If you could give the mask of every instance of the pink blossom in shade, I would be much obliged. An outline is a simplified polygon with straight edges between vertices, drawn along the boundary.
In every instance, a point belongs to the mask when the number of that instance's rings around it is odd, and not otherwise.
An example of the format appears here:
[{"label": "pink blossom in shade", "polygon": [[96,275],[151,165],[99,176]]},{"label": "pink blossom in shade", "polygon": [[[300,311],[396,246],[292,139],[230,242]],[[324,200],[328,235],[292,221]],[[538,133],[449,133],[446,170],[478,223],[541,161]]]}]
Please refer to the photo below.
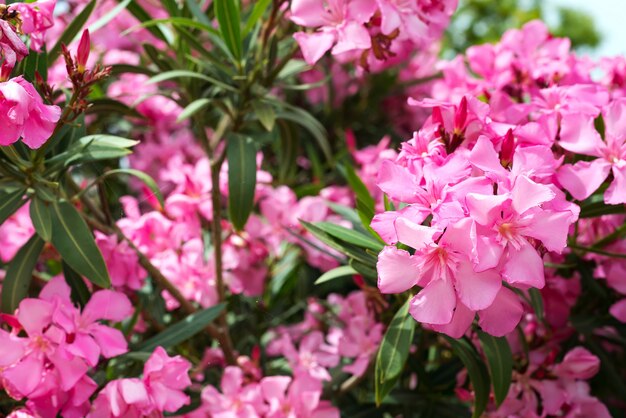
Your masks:
[{"label": "pink blossom in shade", "polygon": [[626,324],[626,299],[622,299],[611,306],[609,310],[610,314],[621,322]]},{"label": "pink blossom in shade", "polygon": [[268,418],[337,418],[340,416],[339,411],[328,403],[320,400],[322,392],[322,386],[319,381],[306,377],[297,377],[293,379],[287,376],[271,376],[263,378],[260,382],[260,387],[265,401],[268,405],[267,411],[264,416]]},{"label": "pink blossom in shade", "polygon": [[46,31],[54,25],[53,12],[56,5],[56,0],[39,0],[34,3],[17,3],[13,6],[19,11],[22,24],[21,29],[23,33],[30,36],[30,48],[35,51],[40,52],[43,45]]},{"label": "pink blossom in shade", "polygon": [[5,20],[0,19],[0,60],[1,64],[0,69],[0,81],[7,80],[16,63],[28,55],[28,49],[19,37],[9,22]]},{"label": "pink blossom in shade", "polygon": [[576,347],[567,353],[561,362],[554,369],[554,373],[561,378],[572,379],[589,379],[595,375],[596,375],[600,368],[600,359],[582,347]]},{"label": "pink blossom in shade", "polygon": [[344,366],[342,370],[357,376],[361,376],[366,372],[372,358],[378,350],[379,345],[384,331],[383,324],[378,323],[373,325],[370,324],[371,320],[367,317],[359,316],[346,323],[346,327],[342,333],[338,343],[338,352],[343,357],[354,358],[354,362],[348,366]]},{"label": "pink blossom in shade", "polygon": [[315,64],[331,47],[333,55],[337,55],[366,50],[371,47],[371,40],[370,35],[364,24],[370,20],[376,9],[375,0],[334,0],[330,1],[318,0],[296,0],[291,3],[291,20],[295,23],[304,27],[319,28],[317,32],[298,32],[294,34],[294,38],[299,44],[305,59],[310,64]]},{"label": "pink blossom in shade", "polygon": [[561,132],[559,144],[565,149],[574,153],[598,157],[592,161],[581,161],[571,165],[565,165],[559,170],[558,181],[578,200],[584,200],[594,192],[608,177],[609,173],[613,173],[613,181],[605,193],[604,197],[607,204],[615,204],[626,203],[626,134],[626,100],[619,99],[606,106],[602,113],[606,128],[604,142],[594,127],[593,117],[576,115],[565,116],[561,123]]},{"label": "pink blossom in shade", "polygon": [[93,403],[87,418],[139,418],[148,416],[152,409],[148,392],[143,382],[137,378],[131,379],[120,379],[111,381],[99,392],[97,397]]},{"label": "pink blossom in shade", "polygon": [[5,263],[9,262],[13,258],[17,252],[28,240],[35,232],[29,214],[29,204],[27,203],[19,209],[0,226],[0,260]]},{"label": "pink blossom in shade", "polygon": [[9,145],[15,142],[21,137],[24,143],[32,149],[38,148],[49,139],[61,115],[61,109],[57,106],[45,105],[34,87],[21,76],[19,76],[4,82],[0,82],[0,145]]},{"label": "pink blossom in shade", "polygon": [[258,383],[245,383],[243,373],[241,369],[235,366],[229,366],[224,369],[221,381],[221,394],[214,386],[206,386],[202,392],[202,398],[204,407],[211,417],[218,418],[253,418],[263,416],[267,406],[264,404],[261,389]]}]

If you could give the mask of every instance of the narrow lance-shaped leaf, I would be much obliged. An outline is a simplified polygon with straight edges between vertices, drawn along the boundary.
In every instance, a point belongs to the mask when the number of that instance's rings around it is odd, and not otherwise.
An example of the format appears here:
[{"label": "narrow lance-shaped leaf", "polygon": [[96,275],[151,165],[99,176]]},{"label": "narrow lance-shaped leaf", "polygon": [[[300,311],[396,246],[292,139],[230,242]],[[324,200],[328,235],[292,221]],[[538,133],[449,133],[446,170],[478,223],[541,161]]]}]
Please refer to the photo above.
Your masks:
[{"label": "narrow lance-shaped leaf", "polygon": [[316,280],[314,284],[318,285],[326,282],[331,281],[337,278],[355,275],[359,273],[351,266],[340,266],[324,273]]},{"label": "narrow lance-shaped leaf", "polygon": [[221,313],[225,306],[223,303],[218,305],[208,308],[190,315],[181,321],[177,322],[158,334],[135,347],[132,351],[139,351],[150,352],[154,350],[157,346],[161,346],[167,349],[191,338],[202,330]]},{"label": "narrow lance-shaped leaf", "polygon": [[46,202],[36,196],[31,200],[30,207],[30,217],[36,232],[44,241],[49,242],[51,241],[52,233],[52,224],[50,210]]},{"label": "narrow lance-shaped leaf", "polygon": [[6,313],[13,313],[18,306],[21,300],[26,297],[29,289],[32,278],[32,274],[38,259],[43,249],[44,241],[35,233],[17,253],[9,265],[2,286],[2,311]]},{"label": "narrow lance-shaped leaf", "polygon": [[195,100],[185,107],[182,111],[177,118],[177,122],[183,121],[191,117],[204,109],[211,103],[211,99],[205,98],[202,98]]},{"label": "narrow lance-shaped leaf", "polygon": [[156,182],[152,177],[145,173],[139,170],[133,169],[114,169],[107,172],[100,176],[100,180],[114,175],[125,174],[130,175],[135,177],[144,183],[158,200],[162,208],[166,206],[161,192]]},{"label": "narrow lance-shaped leaf", "polygon": [[239,8],[236,2],[238,0],[215,0],[214,3],[215,12],[219,25],[220,31],[225,42],[232,54],[237,60],[241,58],[242,52],[242,45]]},{"label": "narrow lance-shaped leaf", "polygon": [[473,418],[479,418],[485,410],[489,399],[490,387],[490,383],[489,374],[486,366],[471,343],[465,339],[454,339],[447,336],[444,336],[457,356],[458,356],[465,366],[475,394]]},{"label": "narrow lance-shaped leaf", "polygon": [[90,293],[82,277],[70,267],[67,263],[63,262],[62,264],[63,272],[65,279],[66,283],[70,286],[71,290],[71,297],[73,301],[84,307],[90,299]]},{"label": "narrow lance-shaped leaf", "polygon": [[258,0],[254,3],[254,7],[246,23],[244,30],[244,37],[249,33],[257,22],[263,15],[268,6],[271,2],[271,0]]},{"label": "narrow lance-shaped leaf", "polygon": [[242,230],[244,227],[254,204],[254,198],[256,182],[256,147],[251,138],[236,134],[231,134],[228,139],[227,149],[229,190],[228,205],[228,211],[230,219],[237,230]]},{"label": "narrow lance-shaped leaf", "polygon": [[408,357],[410,348],[413,338],[416,322],[409,314],[410,297],[394,316],[384,336],[377,354],[375,368],[375,396],[376,404],[380,405],[385,398],[391,391],[397,382],[401,375]]},{"label": "narrow lance-shaped leaf", "polygon": [[77,210],[69,203],[65,201],[52,203],[52,243],[65,262],[78,273],[84,276],[94,284],[105,288],[110,286],[110,278],[102,255],[95,242],[93,235]]},{"label": "narrow lance-shaped leaf", "polygon": [[478,335],[489,366],[495,399],[498,406],[505,400],[509,390],[511,382],[513,366],[512,355],[510,347],[505,337],[495,337],[479,330]]},{"label": "narrow lance-shaped leaf", "polygon": [[0,224],[4,223],[6,220],[22,206],[27,202],[23,198],[25,190],[21,189],[10,193],[0,193]]},{"label": "narrow lance-shaped leaf", "polygon": [[315,225],[329,234],[346,242],[356,245],[360,247],[369,249],[376,252],[382,251],[384,245],[371,237],[355,230],[344,227],[343,226],[328,222],[317,222]]}]

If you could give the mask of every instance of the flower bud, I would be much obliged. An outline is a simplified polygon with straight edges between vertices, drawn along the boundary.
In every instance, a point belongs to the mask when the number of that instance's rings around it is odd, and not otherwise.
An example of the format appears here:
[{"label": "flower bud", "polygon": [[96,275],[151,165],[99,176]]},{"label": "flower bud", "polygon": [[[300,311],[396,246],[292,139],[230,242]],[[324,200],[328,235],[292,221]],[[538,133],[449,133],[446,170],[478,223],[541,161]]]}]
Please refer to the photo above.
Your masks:
[{"label": "flower bud", "polygon": [[84,73],[85,71],[90,51],[90,43],[89,30],[85,29],[80,40],[77,51],[76,60],[77,68],[80,73]]},{"label": "flower bud", "polygon": [[600,362],[598,358],[587,350],[581,347],[576,347],[567,353],[561,363],[555,367],[554,371],[556,375],[563,378],[582,379],[588,379],[594,376],[599,370],[600,366]]}]

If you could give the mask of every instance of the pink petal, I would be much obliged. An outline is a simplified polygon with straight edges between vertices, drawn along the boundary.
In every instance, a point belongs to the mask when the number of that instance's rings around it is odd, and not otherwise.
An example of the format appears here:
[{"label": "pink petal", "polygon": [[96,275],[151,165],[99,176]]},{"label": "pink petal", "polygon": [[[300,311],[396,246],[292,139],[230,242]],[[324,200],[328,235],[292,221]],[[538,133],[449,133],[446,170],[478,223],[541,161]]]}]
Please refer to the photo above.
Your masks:
[{"label": "pink petal", "polygon": [[270,377],[265,377],[261,380],[260,385],[263,396],[265,400],[269,402],[270,400],[275,399],[282,403],[285,399],[287,389],[292,380],[291,377],[285,376],[268,376]]},{"label": "pink petal", "polygon": [[449,324],[439,325],[432,325],[433,330],[446,334],[453,338],[460,338],[465,334],[475,318],[475,312],[466,307],[462,302],[458,301],[457,302],[452,320]]},{"label": "pink petal", "polygon": [[475,311],[487,308],[492,304],[502,285],[502,280],[500,275],[496,270],[492,269],[476,274],[470,262],[464,261],[459,264],[455,276],[455,286],[457,294],[459,298],[467,308]]},{"label": "pink petal", "polygon": [[93,294],[91,298],[83,310],[82,317],[85,322],[93,322],[100,319],[104,319],[119,322],[131,315],[133,311],[132,305],[127,296],[122,293],[110,290],[100,290]]},{"label": "pink petal", "polygon": [[128,349],[126,341],[121,331],[110,327],[98,324],[92,324],[89,329],[90,333],[98,344],[104,357],[109,358],[126,353]]},{"label": "pink petal", "polygon": [[507,288],[502,287],[499,293],[491,306],[485,310],[479,311],[479,324],[484,331],[495,336],[503,336],[514,330],[521,319],[524,309],[516,294]]},{"label": "pink petal", "polygon": [[334,34],[321,32],[314,33],[297,32],[293,36],[299,45],[305,60],[308,64],[313,65],[331,48],[336,39]]},{"label": "pink petal", "polygon": [[30,337],[42,333],[44,328],[50,324],[52,318],[53,306],[50,302],[37,299],[32,299],[28,298],[21,301],[19,305],[18,311],[16,316],[19,322],[26,331]]},{"label": "pink petal", "polygon": [[339,28],[337,32],[337,43],[332,51],[333,56],[353,51],[365,50],[371,48],[371,37],[367,29],[363,25],[356,22],[349,22]]},{"label": "pink petal", "polygon": [[24,354],[25,348],[25,340],[12,336],[7,332],[3,330],[0,330],[0,367],[5,368],[17,362]]},{"label": "pink petal", "polygon": [[471,164],[487,173],[495,173],[506,178],[508,175],[507,170],[501,165],[500,160],[491,141],[485,136],[480,136],[471,151],[469,156],[469,160]]},{"label": "pink petal", "polygon": [[416,196],[419,189],[416,176],[411,173],[404,167],[398,165],[390,160],[383,160],[380,167],[377,178],[377,186],[393,200],[406,203],[414,203],[417,201]]},{"label": "pink petal", "polygon": [[509,244],[507,248],[506,260],[502,274],[505,280],[509,283],[515,285],[521,285],[524,287],[533,287],[539,289],[543,288],[545,284],[545,280],[543,260],[532,246],[527,242],[518,249]]},{"label": "pink petal", "polygon": [[534,214],[530,225],[524,229],[524,235],[540,240],[548,250],[560,253],[566,247],[569,228],[572,223],[572,215],[570,211],[556,212],[542,211]]},{"label": "pink petal", "polygon": [[290,19],[296,24],[307,27],[312,27],[323,26],[325,23],[325,17],[327,13],[324,7],[324,0],[293,0],[291,3],[291,12]]},{"label": "pink petal", "polygon": [[610,314],[621,322],[626,323],[626,299],[623,299],[618,302],[612,305],[609,310]]},{"label": "pink petal", "polygon": [[624,166],[620,168],[613,166],[612,170],[614,177],[613,181],[605,193],[605,203],[614,205],[626,203],[626,163]]},{"label": "pink petal", "polygon": [[39,298],[44,300],[51,301],[56,297],[66,302],[71,302],[70,296],[71,294],[71,290],[62,276],[56,276],[49,281],[44,287],[39,294]]},{"label": "pink petal", "polygon": [[410,314],[419,322],[430,324],[448,324],[452,319],[454,309],[456,305],[456,296],[452,285],[448,280],[438,279],[432,281],[412,299],[410,309]]},{"label": "pink petal", "polygon": [[378,274],[378,287],[382,293],[401,293],[413,287],[419,279],[420,273],[418,260],[412,256],[406,251],[390,246],[386,246],[378,256],[377,268]]},{"label": "pink petal", "polygon": [[580,161],[573,165],[563,165],[557,173],[557,180],[576,200],[583,200],[590,196],[593,192],[597,190],[607,177],[611,168],[610,164],[603,159],[597,159],[590,162],[584,161]]},{"label": "pink petal", "polygon": [[545,202],[552,200],[556,195],[548,186],[536,183],[525,176],[519,176],[516,180],[511,193],[512,203],[512,207],[518,214],[522,214],[532,208],[536,207]]},{"label": "pink petal", "polygon": [[86,362],[80,358],[71,356],[68,358],[61,355],[59,351],[47,356],[59,371],[59,374],[61,378],[61,389],[67,391],[74,387],[77,382],[86,375],[89,368]]},{"label": "pink petal", "polygon": [[466,196],[466,205],[470,212],[470,216],[478,223],[485,226],[490,226],[494,221],[497,215],[501,211],[502,204],[509,198],[505,195],[486,195],[471,193]]},{"label": "pink petal", "polygon": [[559,145],[569,151],[581,154],[595,156],[600,156],[600,151],[605,146],[599,134],[596,130],[594,124],[593,116],[583,116],[575,114],[567,114],[562,117],[561,123],[560,138]]},{"label": "pink petal", "polygon": [[420,249],[432,243],[433,243],[433,237],[438,231],[433,228],[417,224],[405,218],[399,217],[395,222],[395,227],[398,238],[399,241],[415,249]]},{"label": "pink petal", "polygon": [[603,109],[603,116],[606,129],[606,132],[617,137],[622,136],[626,130],[626,101],[622,98],[619,100],[615,100]]},{"label": "pink petal", "polygon": [[43,366],[43,359],[36,354],[33,353],[23,358],[22,361],[15,366],[5,370],[2,373],[3,380],[10,382],[11,386],[15,388],[22,395],[27,396],[33,391],[35,390],[42,380]]}]

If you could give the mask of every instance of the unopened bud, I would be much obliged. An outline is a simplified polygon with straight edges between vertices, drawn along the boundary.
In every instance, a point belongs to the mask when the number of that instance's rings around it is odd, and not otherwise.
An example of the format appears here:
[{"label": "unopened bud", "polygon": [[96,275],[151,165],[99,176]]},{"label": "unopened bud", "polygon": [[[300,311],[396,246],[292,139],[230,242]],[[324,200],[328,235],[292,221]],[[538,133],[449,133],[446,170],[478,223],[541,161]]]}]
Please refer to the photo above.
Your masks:
[{"label": "unopened bud", "polygon": [[76,63],[78,72],[83,73],[85,72],[86,66],[90,51],[90,43],[89,30],[84,30],[79,43],[77,51],[76,59]]}]

